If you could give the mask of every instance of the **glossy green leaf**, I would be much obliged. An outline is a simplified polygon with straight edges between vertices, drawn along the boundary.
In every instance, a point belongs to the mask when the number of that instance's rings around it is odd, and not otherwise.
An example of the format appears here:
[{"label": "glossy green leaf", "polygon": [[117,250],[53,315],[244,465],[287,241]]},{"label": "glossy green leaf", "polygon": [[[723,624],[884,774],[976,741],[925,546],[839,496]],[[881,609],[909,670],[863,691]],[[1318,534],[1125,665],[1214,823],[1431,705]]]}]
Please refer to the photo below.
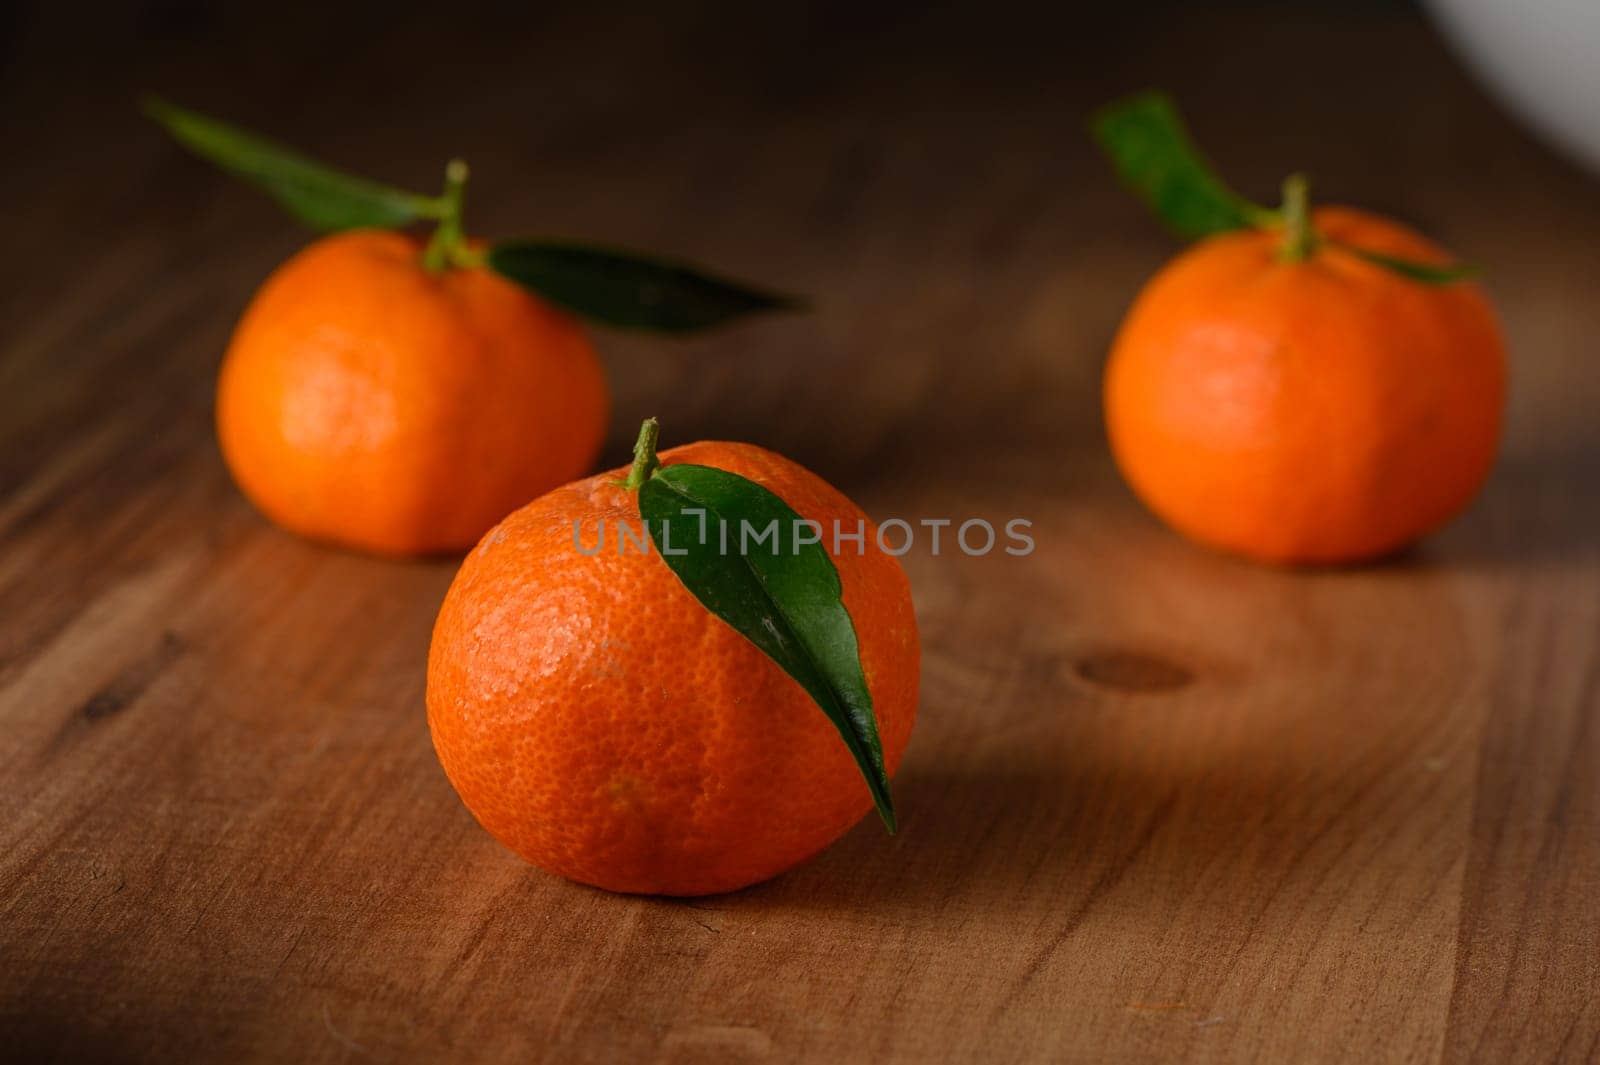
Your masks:
[{"label": "glossy green leaf", "polygon": [[488,262],[493,269],[549,301],[587,319],[610,326],[674,333],[706,329],[751,313],[800,309],[800,301],[713,276],[691,266],[650,259],[629,252],[564,242],[525,240],[499,243],[489,251]]},{"label": "glossy green leaf", "polygon": [[396,189],[330,169],[280,145],[217,120],[156,99],[147,101],[144,110],[187,149],[264,190],[302,222],[321,232],[362,227],[400,228],[419,220],[439,217],[441,205],[436,199]]},{"label": "glossy green leaf", "polygon": [[1480,268],[1471,264],[1457,263],[1443,264],[1427,263],[1391,256],[1338,242],[1330,242],[1330,245],[1394,272],[1411,280],[1431,285],[1446,285],[1473,279],[1481,273]]},{"label": "glossy green leaf", "polygon": [[834,562],[822,545],[796,535],[802,518],[773,492],[737,474],[701,465],[679,464],[660,468],[639,486],[639,506],[656,550],[684,585],[706,608],[752,642],[800,684],[835,725],[866,780],[881,819],[892,834],[896,823],[871,696],[862,670],[854,625],[841,600],[841,582]]},{"label": "glossy green leaf", "polygon": [[1226,186],[1191,140],[1172,101],[1162,93],[1149,91],[1120,100],[1101,109],[1092,119],[1091,131],[1124,183],[1141,198],[1166,225],[1182,237],[1192,239],[1260,224],[1272,218],[1274,213],[1242,199]]}]

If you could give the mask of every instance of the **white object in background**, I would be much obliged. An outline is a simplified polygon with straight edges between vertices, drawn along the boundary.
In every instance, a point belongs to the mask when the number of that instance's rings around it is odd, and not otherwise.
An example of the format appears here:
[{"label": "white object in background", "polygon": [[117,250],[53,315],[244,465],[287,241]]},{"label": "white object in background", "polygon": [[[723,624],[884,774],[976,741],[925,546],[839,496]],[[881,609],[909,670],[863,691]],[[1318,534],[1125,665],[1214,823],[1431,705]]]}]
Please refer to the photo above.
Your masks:
[{"label": "white object in background", "polygon": [[1596,171],[1600,171],[1600,0],[1425,0],[1437,23],[1499,99],[1538,133],[1562,147]]}]

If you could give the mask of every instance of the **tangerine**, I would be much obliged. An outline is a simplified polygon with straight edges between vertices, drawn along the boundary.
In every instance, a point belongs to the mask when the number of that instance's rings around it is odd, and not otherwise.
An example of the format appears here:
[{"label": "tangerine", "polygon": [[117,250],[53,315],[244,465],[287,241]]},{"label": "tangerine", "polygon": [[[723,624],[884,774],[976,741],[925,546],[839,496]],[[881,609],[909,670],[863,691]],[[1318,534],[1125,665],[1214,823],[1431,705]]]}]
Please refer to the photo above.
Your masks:
[{"label": "tangerine", "polygon": [[224,459],[241,490],[273,522],[308,537],[385,555],[407,556],[464,550],[511,510],[590,469],[606,432],[609,400],[601,364],[581,325],[570,316],[481,265],[426,266],[420,240],[389,230],[354,230],[319,239],[284,264],[263,284],[236,329],[220,371],[215,418]]},{"label": "tangerine", "polygon": [[[523,858],[553,873],[614,891],[688,896],[730,891],[777,875],[825,848],[873,807],[869,790],[837,731],[799,683],[741,634],[703,607],[655,551],[644,552],[618,537],[593,545],[600,527],[642,529],[637,497],[620,482],[623,469],[563,486],[509,515],[469,554],[450,588],[436,622],[428,661],[427,708],[433,742],[445,772],[467,807],[490,833]],[[791,460],[745,443],[700,442],[661,453],[662,466],[684,461],[724,469],[762,485],[821,528],[866,529],[863,546],[832,552],[874,709],[886,768],[892,775],[910,738],[916,712],[920,650],[909,585],[896,558],[877,547],[875,525],[841,492]]]},{"label": "tangerine", "polygon": [[1164,521],[1198,541],[1262,560],[1289,563],[1341,563],[1387,555],[1440,527],[1473,499],[1494,463],[1506,397],[1506,353],[1493,308],[1475,283],[1426,284],[1366,259],[1352,249],[1429,264],[1446,262],[1443,250],[1405,226],[1363,211],[1329,205],[1310,214],[1315,240],[1303,258],[1285,259],[1282,232],[1248,228],[1209,237],[1180,254],[1145,286],[1119,330],[1106,371],[1103,403],[1115,462],[1138,497]]}]

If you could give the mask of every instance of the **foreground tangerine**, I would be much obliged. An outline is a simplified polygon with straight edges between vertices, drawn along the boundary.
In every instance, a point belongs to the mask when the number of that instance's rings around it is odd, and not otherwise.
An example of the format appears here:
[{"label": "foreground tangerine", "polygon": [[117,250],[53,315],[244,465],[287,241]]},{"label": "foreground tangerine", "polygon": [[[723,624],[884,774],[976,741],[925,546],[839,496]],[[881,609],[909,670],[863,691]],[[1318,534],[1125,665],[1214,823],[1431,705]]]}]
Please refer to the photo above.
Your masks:
[{"label": "foreground tangerine", "polygon": [[283,265],[265,283],[239,324],[222,365],[217,396],[217,426],[223,454],[238,485],[263,513],[284,527],[308,537],[387,555],[416,555],[466,549],[510,510],[590,469],[606,431],[609,401],[601,363],[578,321],[482,266],[426,267],[422,242],[396,231],[358,230],[320,239]]},{"label": "foreground tangerine", "polygon": [[[434,629],[426,679],[429,726],[441,764],[466,806],[490,833],[523,858],[551,872],[613,891],[688,896],[730,891],[778,875],[825,848],[872,808],[872,796],[837,731],[802,687],[760,649],[702,605],[659,556],[613,540],[591,555],[577,549],[574,522],[586,531],[585,550],[592,550],[597,529],[639,528],[639,504],[617,471],[563,486],[508,516],[470,553],[449,590]],[[875,713],[885,769],[894,772],[910,737],[918,701],[919,645],[909,586],[897,560],[877,547],[875,525],[844,495],[793,461],[745,443],[702,442],[664,452],[660,464],[693,463],[735,473],[773,492],[797,514],[822,526],[866,529],[859,555],[853,544],[833,556]]]}]

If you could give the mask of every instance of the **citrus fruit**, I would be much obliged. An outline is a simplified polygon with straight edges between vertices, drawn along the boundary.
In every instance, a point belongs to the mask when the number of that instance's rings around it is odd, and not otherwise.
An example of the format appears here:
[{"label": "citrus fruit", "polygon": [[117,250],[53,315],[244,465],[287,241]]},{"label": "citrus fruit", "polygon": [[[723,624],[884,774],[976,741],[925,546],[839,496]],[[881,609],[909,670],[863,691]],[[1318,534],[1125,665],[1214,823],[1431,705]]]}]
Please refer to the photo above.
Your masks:
[{"label": "citrus fruit", "polygon": [[1385,555],[1426,535],[1460,511],[1477,492],[1495,459],[1506,393],[1506,355],[1495,315],[1482,290],[1474,283],[1428,284],[1374,261],[1374,255],[1426,265],[1447,261],[1440,248],[1398,223],[1347,207],[1325,207],[1311,213],[1300,254],[1284,254],[1294,235],[1271,229],[1240,229],[1208,237],[1181,254],[1154,277],[1135,301],[1116,338],[1103,384],[1106,422],[1114,458],[1134,492],[1164,521],[1197,540],[1258,559],[1295,563],[1339,563]]},{"label": "citrus fruit", "polygon": [[[627,536],[641,531],[640,502],[615,471],[565,485],[510,514],[469,554],[449,590],[435,625],[427,672],[428,721],[440,763],[466,806],[492,835],[531,863],[568,878],[620,892],[695,895],[731,891],[781,873],[829,845],[873,807],[870,791],[835,727],[791,675],[697,599],[656,551],[641,551]],[[797,514],[826,528],[866,529],[860,554],[852,542],[830,552],[859,645],[859,660],[875,713],[885,769],[894,772],[910,736],[918,700],[919,646],[909,587],[897,560],[877,547],[875,527],[847,497],[796,463],[746,443],[701,442],[661,453],[661,467],[687,462],[734,473],[774,493]]]},{"label": "citrus fruit", "polygon": [[388,230],[353,230],[319,239],[280,267],[264,284],[238,325],[220,371],[216,418],[223,455],[239,487],[272,521],[307,537],[387,555],[415,555],[466,549],[510,510],[590,469],[608,424],[608,395],[598,356],[577,321],[483,266],[425,267],[423,244],[408,235]]},{"label": "citrus fruit", "polygon": [[[755,313],[800,309],[804,302],[675,262],[569,240],[532,239],[469,241],[462,221],[468,165],[451,159],[440,195],[428,196],[328,167],[286,146],[203,114],[152,98],[144,108],[179,144],[267,193],[301,223],[329,233],[278,269],[257,294],[235,332],[220,373],[216,423],[224,458],[241,489],[270,519],[308,537],[385,555],[404,556],[464,550],[511,509],[589,470],[605,434],[609,397],[597,356],[574,315],[602,324],[672,334],[702,330]],[[426,245],[400,231],[423,222],[435,226]]]}]

